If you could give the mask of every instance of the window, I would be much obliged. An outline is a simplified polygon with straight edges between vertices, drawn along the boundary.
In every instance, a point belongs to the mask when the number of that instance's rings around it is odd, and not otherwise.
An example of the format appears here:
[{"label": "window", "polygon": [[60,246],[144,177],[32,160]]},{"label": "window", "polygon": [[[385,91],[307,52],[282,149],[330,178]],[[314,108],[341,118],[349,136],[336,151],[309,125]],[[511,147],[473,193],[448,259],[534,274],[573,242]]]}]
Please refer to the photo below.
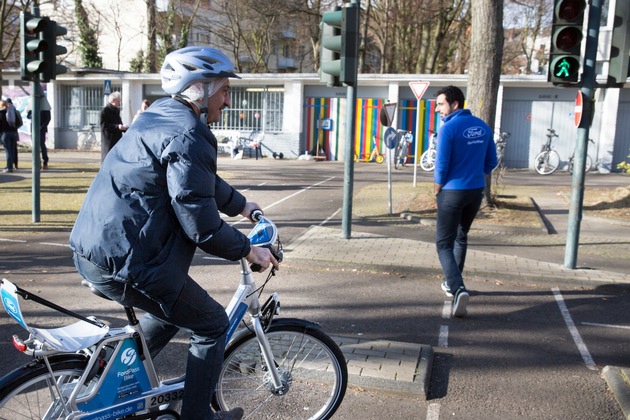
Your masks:
[{"label": "window", "polygon": [[[100,112],[104,105],[103,84],[97,85],[62,86],[60,90],[60,103],[61,105],[60,128],[71,129],[80,129],[89,124],[100,127]],[[112,86],[112,91],[120,91],[122,86]]]},{"label": "window", "polygon": [[231,106],[222,112],[222,121],[214,125],[213,128],[227,130],[235,130],[244,131],[261,130],[269,133],[282,131],[282,120],[284,96],[284,88],[280,87],[231,87],[230,92]]}]

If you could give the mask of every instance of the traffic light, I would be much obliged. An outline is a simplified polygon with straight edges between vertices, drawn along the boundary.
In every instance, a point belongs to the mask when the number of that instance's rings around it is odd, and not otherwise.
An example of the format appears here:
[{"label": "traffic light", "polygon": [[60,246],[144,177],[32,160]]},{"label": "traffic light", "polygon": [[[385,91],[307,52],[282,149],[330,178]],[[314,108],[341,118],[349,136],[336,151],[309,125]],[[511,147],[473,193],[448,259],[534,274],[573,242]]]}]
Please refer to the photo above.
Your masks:
[{"label": "traffic light", "polygon": [[583,38],[583,32],[584,12],[586,5],[586,0],[555,0],[553,16],[550,53],[548,75],[548,80],[555,85],[575,85],[579,83],[580,79],[581,61],[581,46]]},{"label": "traffic light", "polygon": [[342,82],[347,85],[356,86],[359,38],[359,28],[360,10],[357,3],[346,3],[341,9],[323,13],[321,25],[320,80],[330,86],[340,86]]},{"label": "traffic light", "polygon": [[630,25],[627,23],[630,18],[630,3],[627,1],[617,0],[616,4],[611,42],[608,78],[608,83],[619,84],[625,83],[629,75],[630,47]]},{"label": "traffic light", "polygon": [[41,35],[50,21],[45,17],[36,17],[27,12],[20,13],[20,28],[21,56],[20,63],[22,80],[33,80],[37,78],[39,73],[43,71],[46,67],[46,63],[40,53],[46,50],[48,45]]},{"label": "traffic light", "polygon": [[58,25],[55,21],[50,20],[44,29],[43,34],[43,38],[49,47],[43,51],[43,57],[46,65],[40,79],[44,82],[56,79],[56,75],[68,72],[65,66],[57,64],[56,60],[57,60],[56,56],[67,53],[67,49],[63,46],[57,45],[57,37],[66,34],[67,32],[66,28]]}]

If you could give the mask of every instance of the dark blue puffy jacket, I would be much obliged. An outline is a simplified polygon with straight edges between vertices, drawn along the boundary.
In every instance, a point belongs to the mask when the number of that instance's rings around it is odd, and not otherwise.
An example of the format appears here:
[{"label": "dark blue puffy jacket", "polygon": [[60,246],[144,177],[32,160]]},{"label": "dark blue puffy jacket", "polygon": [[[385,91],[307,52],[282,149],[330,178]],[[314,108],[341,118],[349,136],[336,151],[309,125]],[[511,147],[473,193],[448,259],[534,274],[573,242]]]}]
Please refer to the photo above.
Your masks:
[{"label": "dark blue puffy jacket", "polygon": [[88,191],[70,237],[70,245],[73,251],[98,266],[111,272],[116,280],[133,285],[160,303],[167,314],[180,294],[197,247],[208,253],[230,260],[239,260],[250,252],[249,238],[220,219],[219,211],[234,217],[244,210],[246,199],[217,174],[217,143],[215,137],[188,105],[171,98],[164,98],[152,104],[129,129],[120,141],[108,154]]}]

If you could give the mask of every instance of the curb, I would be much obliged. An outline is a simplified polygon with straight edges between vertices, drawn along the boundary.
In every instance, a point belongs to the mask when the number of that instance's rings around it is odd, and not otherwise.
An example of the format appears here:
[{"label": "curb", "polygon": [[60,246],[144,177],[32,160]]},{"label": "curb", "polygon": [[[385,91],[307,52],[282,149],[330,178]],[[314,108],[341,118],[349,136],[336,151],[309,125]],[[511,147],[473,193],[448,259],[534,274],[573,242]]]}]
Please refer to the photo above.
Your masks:
[{"label": "curb", "polygon": [[434,351],[430,345],[423,344],[392,342],[380,340],[369,340],[338,336],[332,336],[333,340],[339,345],[345,357],[349,373],[348,386],[357,389],[369,389],[419,397],[427,398],[432,368]]},{"label": "curb", "polygon": [[605,366],[602,371],[602,374],[609,388],[610,388],[622,411],[625,419],[630,420],[630,385],[628,382],[628,373],[630,373],[629,369],[611,366]]}]

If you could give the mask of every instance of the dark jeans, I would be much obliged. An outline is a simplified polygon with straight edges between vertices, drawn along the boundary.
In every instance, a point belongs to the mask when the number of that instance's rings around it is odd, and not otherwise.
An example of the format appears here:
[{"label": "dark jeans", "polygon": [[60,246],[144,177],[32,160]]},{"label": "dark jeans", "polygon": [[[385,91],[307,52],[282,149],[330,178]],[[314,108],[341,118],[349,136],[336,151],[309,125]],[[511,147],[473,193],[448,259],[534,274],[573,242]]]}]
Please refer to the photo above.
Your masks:
[{"label": "dark jeans", "polygon": [[185,390],[181,415],[182,419],[214,419],[214,413],[209,408],[223,360],[228,319],[225,309],[208,295],[192,278],[188,277],[185,285],[170,316],[166,317],[162,311],[159,304],[130,285],[113,280],[110,273],[96,266],[74,253],[74,261],[78,271],[84,278],[91,282],[96,289],[120,304],[139,308],[147,312],[140,320],[151,358],[155,357],[181,328],[192,332],[187,360]]},{"label": "dark jeans", "polygon": [[462,275],[464,267],[467,249],[467,235],[479,209],[483,198],[483,188],[471,190],[441,190],[437,196],[437,208],[436,245],[438,255],[446,281],[451,291],[455,292],[458,288],[464,285]]},{"label": "dark jeans", "polygon": [[40,113],[41,117],[40,118],[40,146],[42,158],[42,164],[47,165],[49,160],[47,148],[46,143],[47,127],[51,120],[51,112],[43,109]]},{"label": "dark jeans", "polygon": [[17,149],[17,142],[19,138],[17,131],[6,131],[1,134],[1,140],[5,148],[6,160],[7,163],[6,166],[9,170],[12,170],[16,158],[15,154]]}]

